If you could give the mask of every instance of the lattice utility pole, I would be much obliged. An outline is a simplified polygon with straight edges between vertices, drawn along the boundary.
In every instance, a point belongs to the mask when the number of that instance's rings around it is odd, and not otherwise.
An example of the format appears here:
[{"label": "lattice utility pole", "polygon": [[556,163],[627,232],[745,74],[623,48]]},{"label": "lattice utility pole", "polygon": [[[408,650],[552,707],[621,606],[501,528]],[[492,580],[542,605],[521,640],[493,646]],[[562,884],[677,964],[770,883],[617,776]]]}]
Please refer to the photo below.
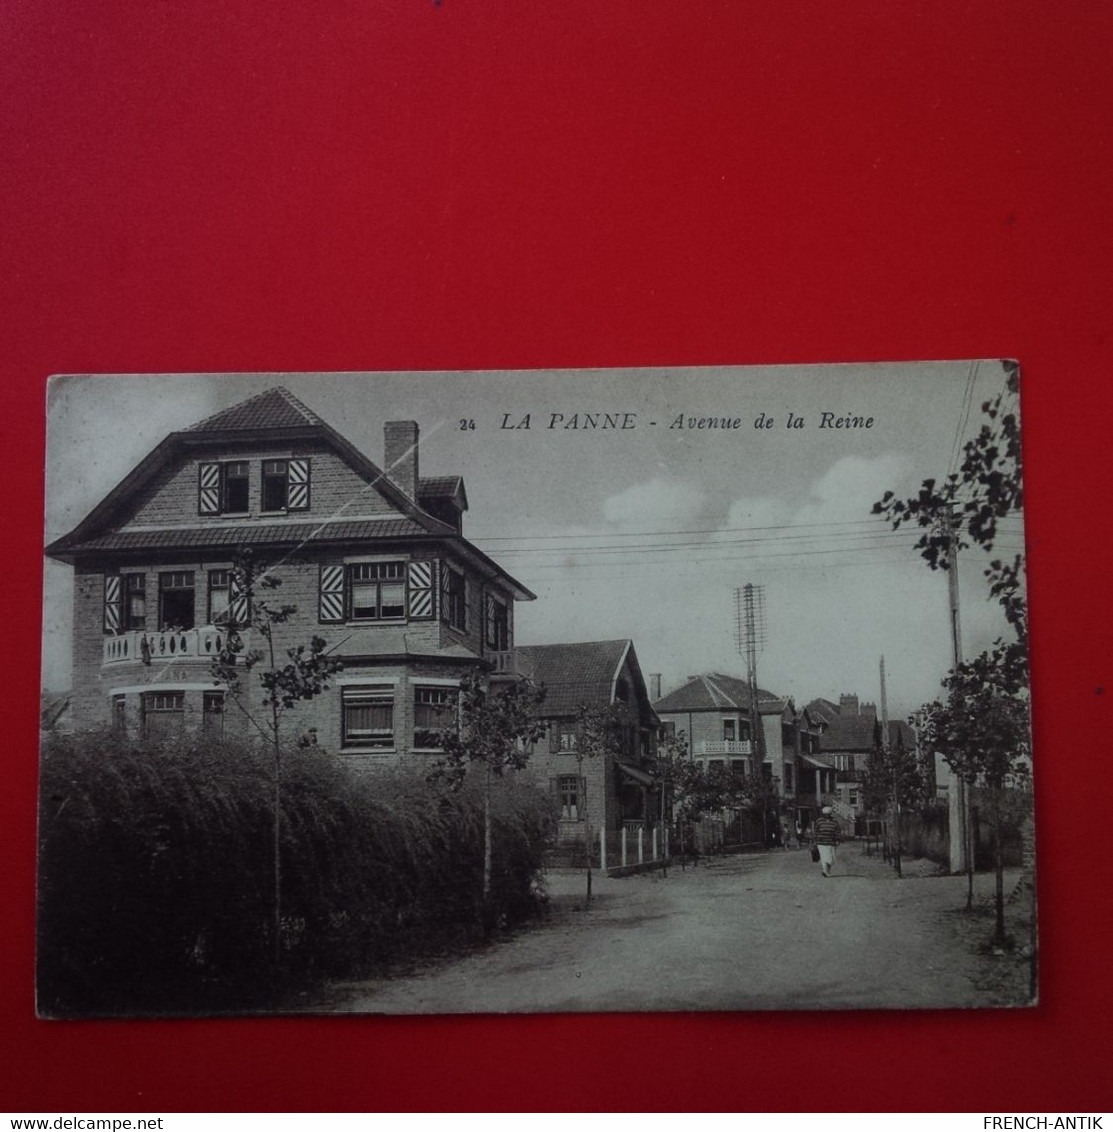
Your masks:
[{"label": "lattice utility pole", "polygon": [[[759,776],[763,773],[764,753],[764,733],[758,705],[757,657],[767,642],[767,625],[765,611],[765,592],[763,586],[748,583],[744,586],[735,590],[735,637],[736,649],[746,660],[749,695],[754,774]],[[765,812],[763,806],[763,849],[766,841]]]}]

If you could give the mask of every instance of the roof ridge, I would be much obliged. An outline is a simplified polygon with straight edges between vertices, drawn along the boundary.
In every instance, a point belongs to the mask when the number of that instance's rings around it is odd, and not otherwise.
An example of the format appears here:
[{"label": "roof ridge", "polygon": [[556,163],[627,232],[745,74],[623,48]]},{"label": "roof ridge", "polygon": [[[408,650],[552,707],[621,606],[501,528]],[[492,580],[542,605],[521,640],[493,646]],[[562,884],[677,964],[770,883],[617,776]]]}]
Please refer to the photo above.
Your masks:
[{"label": "roof ridge", "polygon": [[221,418],[270,397],[279,396],[296,412],[304,418],[308,425],[322,425],[323,420],[287,389],[283,386],[273,386],[257,394],[238,402],[215,413],[190,426],[184,431],[205,431]]}]

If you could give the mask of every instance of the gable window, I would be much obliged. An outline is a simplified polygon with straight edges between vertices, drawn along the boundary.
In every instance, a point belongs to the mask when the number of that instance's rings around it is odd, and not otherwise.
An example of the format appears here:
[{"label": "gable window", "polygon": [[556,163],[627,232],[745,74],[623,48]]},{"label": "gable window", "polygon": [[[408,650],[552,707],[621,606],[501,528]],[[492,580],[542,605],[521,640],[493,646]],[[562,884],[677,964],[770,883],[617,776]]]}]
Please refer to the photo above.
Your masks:
[{"label": "gable window", "polygon": [[309,506],[309,461],[305,459],[277,459],[262,461],[262,511],[269,512],[307,510]]},{"label": "gable window", "polygon": [[248,461],[236,461],[222,465],[222,491],[221,508],[223,513],[245,513],[249,511]]},{"label": "gable window", "polygon": [[193,571],[175,571],[159,574],[159,629],[192,629],[195,623],[194,576]]},{"label": "gable window", "polygon": [[624,703],[629,702],[630,690],[629,682],[623,677],[619,677],[616,682],[615,689],[615,700]]},{"label": "gable window", "polygon": [[509,646],[509,615],[507,606],[489,594],[486,600],[487,606],[486,646],[496,651],[505,651]]},{"label": "gable window", "polygon": [[455,730],[457,723],[457,711],[458,689],[451,687],[435,687],[417,686],[414,692],[414,747],[420,749],[441,749],[441,732]]},{"label": "gable window", "polygon": [[578,814],[581,791],[581,782],[579,777],[574,775],[563,775],[556,778],[556,790],[560,807],[560,815],[563,820],[578,820]]},{"label": "gable window", "polygon": [[125,631],[142,631],[146,629],[146,609],[145,574],[129,574],[124,576],[123,582],[124,594],[123,606],[124,610],[123,618]]},{"label": "gable window", "polygon": [[348,566],[349,606],[349,618],[359,621],[378,621],[403,618],[405,614],[405,562],[358,563]]},{"label": "gable window", "polygon": [[180,733],[183,729],[185,709],[184,692],[154,692],[142,694],[142,724],[144,737],[148,739],[158,739],[171,737]]},{"label": "gable window", "polygon": [[394,749],[394,687],[390,685],[368,685],[342,688],[342,746],[347,749]]},{"label": "gable window", "polygon": [[465,576],[452,568],[445,566],[442,576],[442,588],[443,592],[442,613],[443,620],[451,627],[462,632],[467,629],[467,590]]},{"label": "gable window", "polygon": [[287,505],[287,462],[283,460],[269,460],[262,463],[262,510],[266,512],[281,511],[285,510]]},{"label": "gable window", "polygon": [[222,463],[203,463],[199,465],[198,498],[198,512],[203,515],[244,514],[249,511],[248,461],[231,461]]}]

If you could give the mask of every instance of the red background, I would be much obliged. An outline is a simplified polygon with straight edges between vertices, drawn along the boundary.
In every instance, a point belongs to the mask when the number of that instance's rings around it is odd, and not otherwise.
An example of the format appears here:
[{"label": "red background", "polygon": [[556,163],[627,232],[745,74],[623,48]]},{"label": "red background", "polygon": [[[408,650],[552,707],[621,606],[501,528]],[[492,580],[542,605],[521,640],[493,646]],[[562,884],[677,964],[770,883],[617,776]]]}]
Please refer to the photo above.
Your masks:
[{"label": "red background", "polygon": [[[1110,556],[1106,498],[1111,226],[1113,6],[1086,0],[968,4],[967,0],[765,0],[572,0],[530,5],[471,0],[144,3],[8,1],[0,7],[3,252],[3,444],[5,517],[16,565],[6,572],[3,958],[4,1106],[19,1110],[355,1110],[392,1108],[1097,1109],[1108,1107],[1110,884],[1109,816]],[[1035,679],[1043,1004],[1027,1012],[233,1021],[46,1024],[32,1018],[33,831],[40,584],[44,378],[51,372],[535,367],[858,360],[1017,356],[1023,363]]]}]

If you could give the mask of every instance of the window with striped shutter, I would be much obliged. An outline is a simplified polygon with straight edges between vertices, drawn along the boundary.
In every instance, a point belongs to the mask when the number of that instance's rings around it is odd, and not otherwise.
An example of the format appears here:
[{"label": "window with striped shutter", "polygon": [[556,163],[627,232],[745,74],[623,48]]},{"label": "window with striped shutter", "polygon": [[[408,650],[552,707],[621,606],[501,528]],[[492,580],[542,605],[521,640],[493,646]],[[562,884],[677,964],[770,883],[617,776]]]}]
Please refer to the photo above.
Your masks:
[{"label": "window with striped shutter", "polygon": [[104,585],[104,632],[117,634],[121,628],[121,578],[117,575],[106,575]]},{"label": "window with striped shutter", "polygon": [[436,561],[411,561],[408,566],[408,614],[410,619],[420,620],[431,619],[435,617],[435,591]]},{"label": "window with striped shutter", "polygon": [[287,510],[308,510],[310,503],[310,463],[308,459],[297,458],[289,460],[287,468],[288,483],[287,500]]},{"label": "window with striped shutter", "polygon": [[248,624],[250,613],[250,606],[248,596],[242,591],[234,571],[230,577],[230,604],[229,609],[230,623],[234,626],[244,626]]},{"label": "window with striped shutter", "polygon": [[343,565],[329,565],[320,567],[319,584],[319,621],[323,623],[336,623],[343,622],[345,617],[345,573]]},{"label": "window with striped shutter", "polygon": [[217,463],[200,463],[199,468],[199,480],[198,513],[205,515],[210,514],[215,515],[221,513],[221,465]]}]

